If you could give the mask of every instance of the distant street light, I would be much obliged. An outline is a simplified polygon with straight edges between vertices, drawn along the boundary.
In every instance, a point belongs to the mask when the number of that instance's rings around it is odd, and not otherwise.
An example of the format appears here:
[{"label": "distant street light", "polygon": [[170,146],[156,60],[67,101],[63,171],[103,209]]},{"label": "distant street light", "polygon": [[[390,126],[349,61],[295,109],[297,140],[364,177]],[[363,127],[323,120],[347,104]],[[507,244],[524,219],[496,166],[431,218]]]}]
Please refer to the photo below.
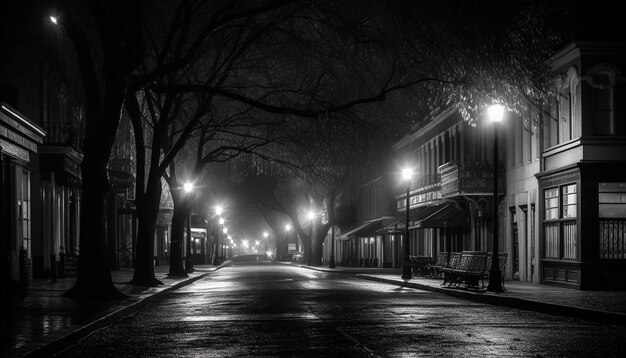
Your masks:
[{"label": "distant street light", "polygon": [[409,197],[410,193],[411,179],[414,171],[410,168],[403,168],[402,171],[402,177],[406,184],[406,194],[405,209],[406,213],[405,222],[404,249],[404,257],[402,279],[407,280],[412,278],[410,258],[410,253],[409,226],[409,214],[410,202]]},{"label": "distant street light", "polygon": [[[287,244],[287,255],[289,252],[289,232],[290,232],[292,227],[291,226],[290,224],[287,224],[284,226],[285,230],[285,241]],[[282,256],[283,255],[285,255],[284,249],[283,247],[283,251],[282,255],[280,256],[284,259],[284,256]],[[295,242],[296,249],[296,253],[297,251],[297,239],[296,237],[296,244]],[[277,250],[278,252],[278,247]]]},{"label": "distant street light", "polygon": [[188,194],[186,200],[188,208],[187,217],[187,238],[185,266],[186,273],[190,273],[194,271],[193,267],[193,263],[191,247],[191,210],[192,212],[191,194],[193,190],[193,183],[189,182],[183,183],[183,188],[184,192]]},{"label": "distant street light", "polygon": [[[215,242],[216,251],[214,261],[214,265],[216,266],[220,264],[221,262],[221,252],[223,255],[223,247],[221,251],[220,250],[220,246],[221,248],[220,242],[219,227],[216,233],[216,244]],[[215,210],[215,214],[219,217],[218,221],[219,225],[224,225],[225,221],[225,219],[221,216],[223,212],[223,207],[220,205],[216,205],[214,209]],[[223,237],[222,239],[222,244],[223,242]]]},{"label": "distant street light", "polygon": [[267,232],[263,232],[264,242],[264,248],[267,253],[267,239],[269,235]]},{"label": "distant street light", "polygon": [[501,123],[504,113],[504,106],[499,104],[494,104],[487,109],[487,113],[489,118],[493,124],[493,175],[492,220],[492,255],[488,286],[488,291],[496,292],[500,292],[504,291],[501,278],[502,274],[500,270],[499,263],[498,215],[498,148],[500,121]]},{"label": "distant street light", "polygon": [[57,17],[53,16],[51,16],[49,17],[51,22],[55,25],[58,25],[58,21]]},{"label": "distant street light", "polygon": [[315,213],[314,212],[310,210],[307,214],[307,219],[310,223],[310,230],[308,242],[309,251],[307,255],[308,257],[308,266],[312,266],[312,251],[313,253],[312,245],[313,225],[313,221],[315,217]]}]

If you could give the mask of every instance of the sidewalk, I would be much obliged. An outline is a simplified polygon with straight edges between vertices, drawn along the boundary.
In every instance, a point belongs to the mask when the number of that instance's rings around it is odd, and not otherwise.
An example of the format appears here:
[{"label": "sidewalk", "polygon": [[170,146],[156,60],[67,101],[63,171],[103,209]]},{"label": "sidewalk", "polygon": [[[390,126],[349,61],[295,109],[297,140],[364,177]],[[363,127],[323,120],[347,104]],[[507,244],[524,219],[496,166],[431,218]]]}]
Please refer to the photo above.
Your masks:
[{"label": "sidewalk", "polygon": [[401,279],[402,269],[360,268],[341,267],[331,269],[327,267],[311,267],[300,265],[298,266],[321,271],[353,274],[362,279],[387,283],[404,287],[408,287],[436,292],[479,302],[566,316],[574,318],[612,324],[626,325],[626,291],[582,291],[573,289],[515,281],[505,281],[505,292],[499,293],[444,287],[440,278],[415,277],[408,281]]},{"label": "sidewalk", "polygon": [[157,294],[178,288],[188,284],[219,268],[212,265],[194,265],[195,271],[186,278],[167,278],[169,266],[155,266],[155,277],[165,284],[157,287],[136,287],[127,283],[132,279],[134,269],[123,269],[111,272],[114,285],[130,298],[108,302],[78,301],[63,297],[63,293],[74,285],[75,278],[58,279],[54,284],[49,280],[36,280],[28,292],[28,297],[14,299],[8,324],[2,327],[2,335],[0,342],[0,356],[5,357],[34,356],[48,356],[60,350],[68,344],[89,334],[94,331],[111,323],[123,316],[128,315],[143,307],[158,296]]}]

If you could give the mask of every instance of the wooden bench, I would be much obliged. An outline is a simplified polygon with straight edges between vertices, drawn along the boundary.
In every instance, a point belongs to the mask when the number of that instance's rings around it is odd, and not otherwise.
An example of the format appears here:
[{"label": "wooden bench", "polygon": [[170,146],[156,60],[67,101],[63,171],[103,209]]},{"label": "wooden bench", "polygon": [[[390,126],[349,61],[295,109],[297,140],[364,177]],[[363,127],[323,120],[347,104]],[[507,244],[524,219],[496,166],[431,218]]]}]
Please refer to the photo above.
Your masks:
[{"label": "wooden bench", "polygon": [[434,263],[427,265],[427,269],[431,277],[436,276],[440,278],[442,274],[441,270],[446,266],[448,259],[448,252],[439,252],[437,259]]},{"label": "wooden bench", "polygon": [[432,257],[428,256],[410,256],[410,260],[412,269],[412,276],[424,276],[427,271],[427,267],[432,263]]},{"label": "wooden bench", "polygon": [[[465,288],[484,288],[484,278],[487,260],[487,252],[477,251],[464,251],[461,255],[460,261],[456,269],[451,270],[451,280],[450,285],[460,286],[465,284]],[[478,284],[482,279],[482,287]]]},{"label": "wooden bench", "polygon": [[461,253],[459,252],[452,252],[451,254],[450,252],[450,257],[449,261],[447,261],[445,266],[440,270],[443,274],[443,285],[447,285],[445,284],[451,282],[453,277],[452,274],[453,270],[457,269],[460,262],[461,257]]}]

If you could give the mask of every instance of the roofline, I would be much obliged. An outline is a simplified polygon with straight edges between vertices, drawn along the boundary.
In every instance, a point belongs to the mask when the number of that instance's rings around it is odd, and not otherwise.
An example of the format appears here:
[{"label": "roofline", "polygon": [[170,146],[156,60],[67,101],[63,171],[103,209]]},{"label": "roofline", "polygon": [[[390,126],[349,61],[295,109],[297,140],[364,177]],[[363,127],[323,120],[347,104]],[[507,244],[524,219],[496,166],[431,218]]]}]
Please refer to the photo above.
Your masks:
[{"label": "roofline", "polygon": [[452,114],[458,110],[456,104],[452,104],[442,111],[429,122],[418,130],[406,135],[392,146],[395,152],[401,147],[408,144],[414,140],[419,137],[424,133],[430,130],[438,124],[447,118]]}]

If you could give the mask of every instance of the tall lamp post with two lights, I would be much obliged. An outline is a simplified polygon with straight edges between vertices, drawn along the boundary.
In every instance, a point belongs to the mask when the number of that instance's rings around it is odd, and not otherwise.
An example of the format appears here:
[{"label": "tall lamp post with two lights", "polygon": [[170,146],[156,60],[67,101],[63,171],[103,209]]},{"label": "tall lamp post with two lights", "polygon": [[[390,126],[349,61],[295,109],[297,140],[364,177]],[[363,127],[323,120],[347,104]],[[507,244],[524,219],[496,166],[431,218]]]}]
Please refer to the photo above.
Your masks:
[{"label": "tall lamp post with two lights", "polygon": [[404,259],[403,266],[402,279],[407,280],[411,279],[412,277],[410,258],[410,253],[409,226],[409,217],[410,199],[409,201],[410,193],[411,179],[413,175],[413,170],[410,168],[403,168],[402,171],[402,177],[406,184],[405,213],[406,211],[405,221],[404,248]]},{"label": "tall lamp post with two lights", "polygon": [[192,207],[191,198],[191,194],[193,190],[193,184],[189,182],[185,182],[183,186],[184,191],[187,195],[187,229],[186,252],[185,267],[185,271],[188,273],[194,272],[193,265],[191,246],[191,215]]},{"label": "tall lamp post with two lights", "polygon": [[492,219],[492,250],[493,248],[487,291],[500,292],[504,291],[502,284],[502,274],[499,266],[499,262],[498,213],[498,147],[500,124],[504,114],[504,106],[499,104],[494,104],[488,108],[487,112],[489,118],[493,124],[493,186]]}]

